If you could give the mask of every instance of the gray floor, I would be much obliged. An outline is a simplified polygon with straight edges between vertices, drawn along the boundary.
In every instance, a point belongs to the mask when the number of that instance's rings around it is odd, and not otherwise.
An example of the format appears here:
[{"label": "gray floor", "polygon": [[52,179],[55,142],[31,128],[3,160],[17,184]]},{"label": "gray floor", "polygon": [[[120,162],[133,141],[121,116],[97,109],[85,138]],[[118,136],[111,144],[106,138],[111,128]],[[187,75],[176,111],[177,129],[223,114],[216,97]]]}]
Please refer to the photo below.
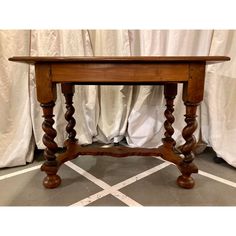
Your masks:
[{"label": "gray floor", "polygon": [[37,152],[33,163],[20,167],[0,169],[0,206],[69,206],[73,205],[92,206],[236,206],[236,169],[230,166],[226,163],[216,164],[213,159],[216,154],[208,147],[204,153],[196,157],[195,162],[200,170],[199,174],[195,174],[196,186],[190,190],[179,188],[176,183],[179,172],[175,166],[154,157],[134,157],[120,158],[83,156],[76,159],[61,167],[59,174],[62,179],[62,184],[56,189],[45,189],[42,185],[42,180],[45,174],[39,170],[43,160],[41,152]]}]

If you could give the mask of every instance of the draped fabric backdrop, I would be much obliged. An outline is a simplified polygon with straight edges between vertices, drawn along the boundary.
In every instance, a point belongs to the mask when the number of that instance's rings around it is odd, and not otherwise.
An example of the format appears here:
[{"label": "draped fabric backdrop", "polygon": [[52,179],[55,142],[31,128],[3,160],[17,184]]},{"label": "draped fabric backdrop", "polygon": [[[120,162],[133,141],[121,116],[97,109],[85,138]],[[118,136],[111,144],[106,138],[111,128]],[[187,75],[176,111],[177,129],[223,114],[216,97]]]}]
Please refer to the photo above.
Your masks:
[{"label": "draped fabric backdrop", "polygon": [[[231,57],[231,61],[225,63],[207,66],[206,76],[205,99],[200,108],[198,120],[199,124],[197,131],[195,132],[199,145],[202,149],[207,145],[212,146],[216,153],[230,164],[236,167],[236,150],[234,146],[236,139],[236,107],[234,103],[236,99],[235,91],[236,87],[236,57],[233,53],[236,49],[236,31],[190,30],[45,30],[1,30],[0,35],[0,108],[1,113],[0,120],[0,167],[23,165],[33,160],[33,154],[35,143],[39,149],[45,148],[42,142],[43,132],[41,128],[42,121],[42,112],[36,98],[34,67],[21,64],[8,62],[8,58],[17,55],[46,56],[111,56],[148,55],[152,56],[159,55],[226,55]],[[118,142],[125,138],[130,146],[156,147],[160,145],[164,132],[163,126],[165,105],[162,86],[76,86],[74,98],[77,137],[82,144],[89,144],[95,141],[106,143]],[[56,138],[57,144],[61,147],[66,136],[65,128],[66,124],[64,117],[65,108],[63,95],[59,91],[55,109],[55,124],[58,134]],[[181,95],[182,85],[178,85],[179,93],[175,101],[175,113],[176,120],[174,124],[175,132],[174,136],[177,140],[178,146],[184,143],[180,132],[185,125],[184,119],[185,109]],[[60,91],[60,85],[56,88]]]}]

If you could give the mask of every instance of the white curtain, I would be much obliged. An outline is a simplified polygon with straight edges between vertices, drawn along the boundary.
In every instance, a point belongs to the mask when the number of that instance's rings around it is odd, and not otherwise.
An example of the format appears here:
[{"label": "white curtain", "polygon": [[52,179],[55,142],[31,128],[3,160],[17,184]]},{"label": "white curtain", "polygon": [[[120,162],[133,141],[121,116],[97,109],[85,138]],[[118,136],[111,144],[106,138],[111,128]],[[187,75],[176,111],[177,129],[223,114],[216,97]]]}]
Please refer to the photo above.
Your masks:
[{"label": "white curtain", "polygon": [[32,161],[33,155],[34,143],[32,137],[32,125],[30,113],[29,84],[28,79],[28,66],[23,64],[11,63],[7,59],[13,55],[29,55],[30,32],[21,30],[11,31],[1,30],[0,33],[0,115],[0,167],[15,166],[24,164],[28,161]]},{"label": "white curtain", "polygon": [[[33,56],[86,56],[92,56],[92,51],[88,32],[81,30],[72,31],[70,30],[31,30],[31,38],[30,55]],[[82,143],[92,143],[92,137],[96,135],[97,117],[98,110],[97,99],[97,91],[96,86],[76,86],[74,100],[75,108],[75,116],[77,119],[76,129],[78,134],[82,134],[78,137]],[[36,89],[34,71],[33,65],[31,66],[30,81],[30,96],[32,120],[34,137],[37,147],[41,149],[44,148],[42,141],[43,132],[41,126],[43,120],[41,107],[40,107],[36,97]],[[65,110],[65,99],[60,91],[61,89],[59,85],[57,86],[58,94],[56,104],[54,110],[54,114],[56,114],[54,127],[56,128],[58,135],[57,133],[56,141],[61,148],[66,137],[65,127],[66,123],[64,118]]]},{"label": "white curtain", "polygon": [[205,94],[204,102],[202,104],[202,109],[201,118],[203,139],[214,149],[218,157],[221,157],[231,165],[236,167],[236,115],[236,30],[218,30],[214,32],[210,50],[210,55],[226,55],[231,57],[231,61],[217,64],[209,65],[206,73]]},{"label": "white curtain", "polygon": [[[1,102],[0,133],[0,167],[22,165],[33,159],[33,152],[34,142],[39,149],[44,147],[41,140],[43,133],[41,128],[42,120],[42,113],[36,98],[34,72],[33,68],[29,69],[26,65],[8,62],[7,58],[15,55],[48,56],[65,56],[102,55],[106,56],[121,55],[210,55],[231,55],[234,49],[231,45],[235,37],[235,31],[188,30],[58,30],[33,30],[29,31],[0,31],[0,45],[1,61],[0,80],[1,86],[0,90]],[[74,97],[75,115],[77,122],[75,127],[80,143],[87,144],[97,141],[105,143],[117,142],[125,138],[130,146],[156,147],[160,144],[164,131],[163,127],[165,104],[162,87],[144,86],[76,86],[76,91]],[[195,133],[200,143],[203,141],[212,146],[219,156],[223,158],[232,165],[236,166],[235,150],[230,147],[236,138],[235,125],[233,121],[236,117],[236,112],[233,108],[234,96],[233,90],[234,86],[235,71],[233,67],[235,60],[230,62],[210,66],[207,71],[205,99],[203,104],[199,110],[201,112],[198,129]],[[61,147],[66,136],[64,115],[65,111],[64,98],[59,91],[55,109],[55,126],[58,132],[56,140]],[[179,93],[175,101],[175,136],[179,145],[183,143],[181,132],[185,125],[184,120],[185,108],[182,103],[181,92],[183,86],[179,85]],[[217,94],[219,83],[222,84],[219,98]],[[222,113],[225,117],[221,120]],[[228,105],[225,108],[224,102]]]},{"label": "white curtain", "polygon": [[[140,55],[151,56],[160,55],[164,56],[169,55],[169,56],[180,55],[208,55],[213,31],[209,30],[181,30],[183,31],[175,30],[141,30],[139,31],[131,31],[130,34],[131,44],[133,48],[134,55]],[[136,88],[136,97],[134,100],[134,104],[129,119],[127,142],[132,146],[137,146],[154,147],[160,145],[164,130],[163,124],[165,119],[164,115],[165,105],[165,101],[163,97],[163,87],[143,86]],[[176,118],[175,122],[173,125],[175,132],[173,136],[176,140],[178,145],[182,144],[183,141],[181,133],[184,126],[186,125],[183,118],[185,113],[185,108],[182,101],[182,85],[178,85],[178,94],[175,100],[175,110],[174,114]],[[197,138],[199,138],[200,129],[200,125],[195,133]]]}]

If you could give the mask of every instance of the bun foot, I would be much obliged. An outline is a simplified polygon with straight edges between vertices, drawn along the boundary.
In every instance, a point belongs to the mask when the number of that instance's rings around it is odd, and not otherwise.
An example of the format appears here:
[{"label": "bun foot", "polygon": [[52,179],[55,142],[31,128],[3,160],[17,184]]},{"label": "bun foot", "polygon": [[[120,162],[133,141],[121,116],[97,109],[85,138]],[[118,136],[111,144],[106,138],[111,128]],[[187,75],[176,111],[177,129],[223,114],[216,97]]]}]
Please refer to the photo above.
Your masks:
[{"label": "bun foot", "polygon": [[186,189],[190,189],[194,187],[195,183],[194,179],[190,176],[184,176],[182,175],[178,177],[177,180],[177,184],[181,187]]},{"label": "bun foot", "polygon": [[51,189],[55,188],[59,186],[61,182],[61,180],[60,176],[56,175],[49,175],[45,177],[43,181],[43,184],[45,188],[47,188]]}]

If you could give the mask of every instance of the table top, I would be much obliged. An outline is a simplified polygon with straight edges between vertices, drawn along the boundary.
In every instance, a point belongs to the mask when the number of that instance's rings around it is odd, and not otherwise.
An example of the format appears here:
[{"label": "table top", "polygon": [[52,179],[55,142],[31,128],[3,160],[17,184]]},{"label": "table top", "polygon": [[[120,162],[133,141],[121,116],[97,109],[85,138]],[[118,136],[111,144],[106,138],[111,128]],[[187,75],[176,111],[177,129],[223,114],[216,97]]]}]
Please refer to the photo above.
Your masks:
[{"label": "table top", "polygon": [[225,56],[95,56],[91,57],[85,56],[75,57],[70,56],[62,57],[58,56],[54,57],[48,56],[17,56],[9,58],[10,61],[28,63],[28,64],[43,63],[68,63],[72,62],[77,63],[129,63],[147,63],[170,62],[205,62],[212,62],[229,61],[230,59],[229,57]]}]

